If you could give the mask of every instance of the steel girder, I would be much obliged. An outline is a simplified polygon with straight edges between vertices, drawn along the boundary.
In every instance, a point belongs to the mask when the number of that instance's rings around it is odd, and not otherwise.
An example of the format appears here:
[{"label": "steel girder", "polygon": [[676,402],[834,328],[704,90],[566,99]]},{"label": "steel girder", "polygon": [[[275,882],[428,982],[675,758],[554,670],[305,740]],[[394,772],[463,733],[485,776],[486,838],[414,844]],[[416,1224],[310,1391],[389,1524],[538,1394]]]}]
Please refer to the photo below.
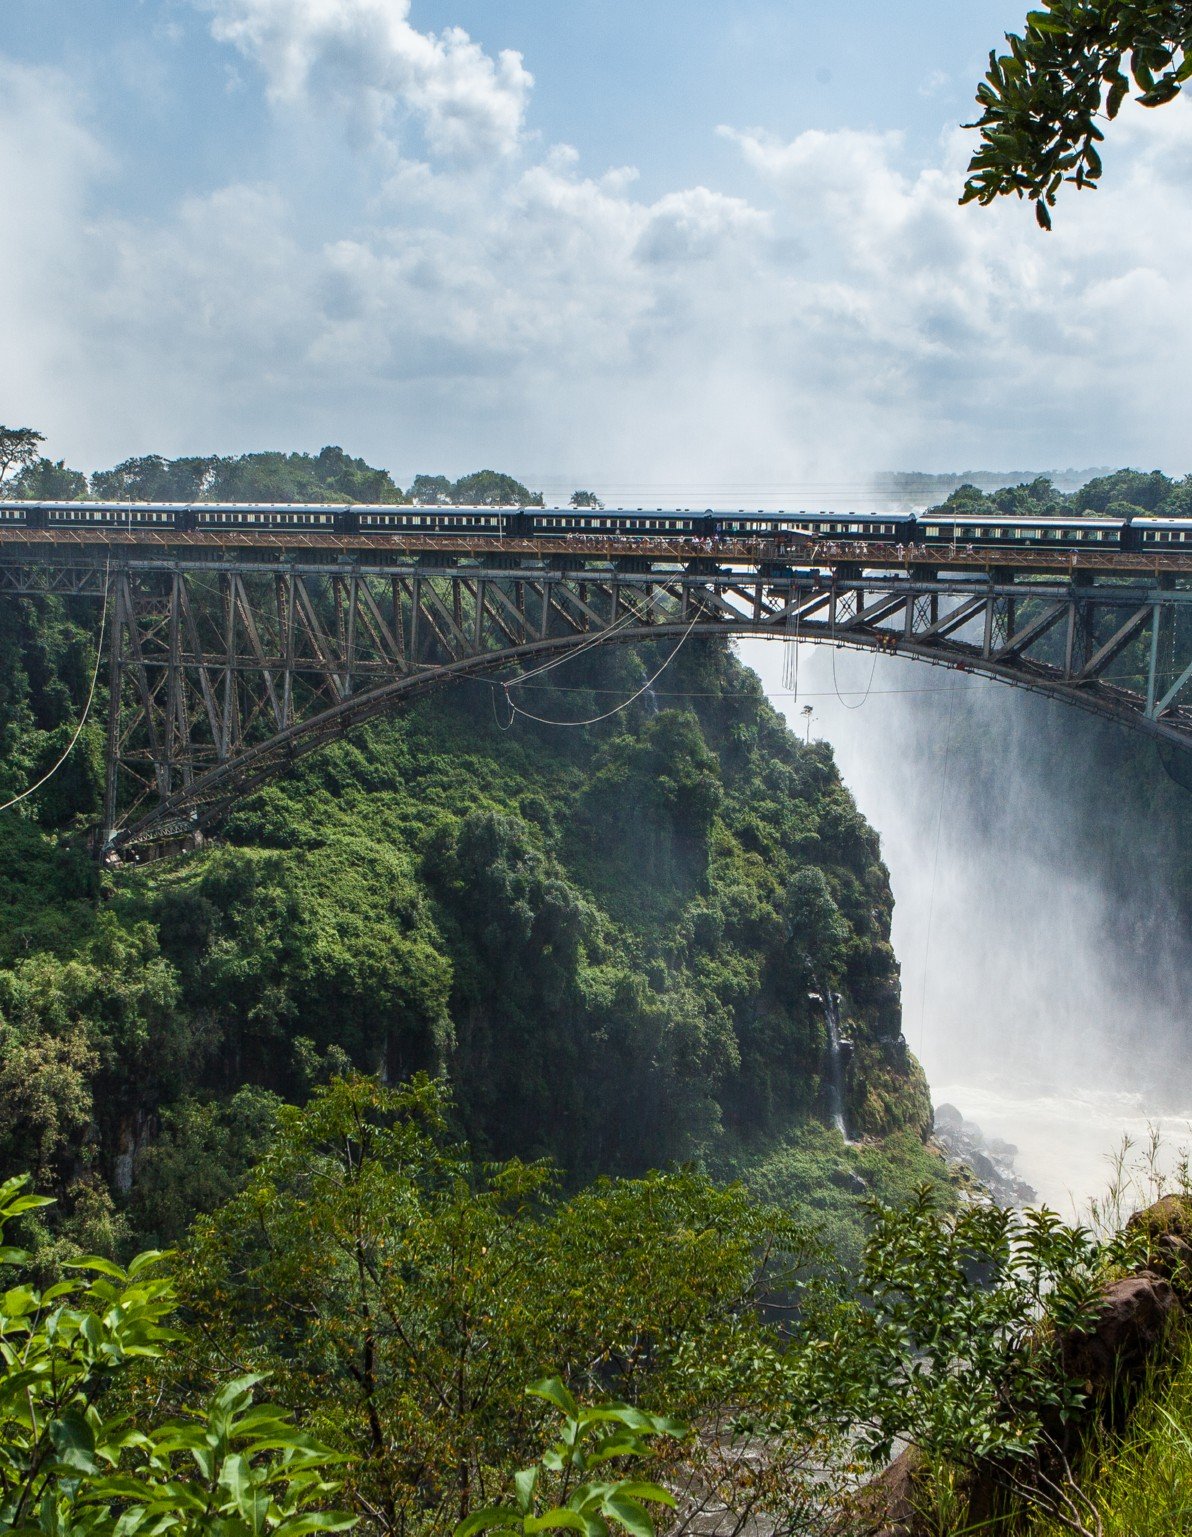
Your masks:
[{"label": "steel girder", "polygon": [[39,553],[37,561],[0,561],[0,593],[107,597],[109,711],[103,847],[114,852],[193,833],[304,754],[364,721],[454,679],[503,671],[512,679],[522,664],[593,643],[723,633],[871,648],[985,674],[1077,705],[1184,748],[1192,748],[1192,571],[1094,579],[1086,573],[1015,580],[1012,570],[978,575],[925,569],[867,570],[843,564],[828,570],[730,566],[705,558],[686,563],[599,559],[563,552],[547,561],[453,561],[441,555],[322,559],[249,552],[219,559],[116,556],[108,565],[91,553]]}]

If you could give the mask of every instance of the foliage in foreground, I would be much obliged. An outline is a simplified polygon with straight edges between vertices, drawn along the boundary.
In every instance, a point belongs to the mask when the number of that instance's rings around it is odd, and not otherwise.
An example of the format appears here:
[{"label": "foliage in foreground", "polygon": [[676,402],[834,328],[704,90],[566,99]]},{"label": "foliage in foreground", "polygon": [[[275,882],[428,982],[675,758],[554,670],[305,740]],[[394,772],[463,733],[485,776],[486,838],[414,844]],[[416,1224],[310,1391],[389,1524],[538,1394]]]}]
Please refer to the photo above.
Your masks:
[{"label": "foliage in foreground", "polygon": [[809,1376],[821,1410],[836,1414],[877,1462],[889,1459],[898,1438],[917,1446],[930,1460],[971,1468],[992,1458],[1022,1462],[1036,1451],[1050,1426],[1073,1419],[1085,1405],[1083,1386],[1064,1377],[1055,1343],[1066,1330],[1086,1328],[1096,1313],[1103,1280],[1124,1251],[1116,1242],[1100,1243],[1087,1228],[1067,1226],[1049,1210],[1014,1211],[990,1205],[967,1205],[949,1213],[926,1188],[903,1209],[873,1206],[873,1229],[865,1247],[857,1294],[813,1310],[809,1319],[809,1357],[823,1367]]},{"label": "foliage in foreground", "polygon": [[[310,1532],[343,1530],[355,1524],[351,1515],[331,1509],[341,1458],[300,1431],[288,1414],[270,1405],[253,1405],[257,1376],[243,1376],[217,1386],[202,1409],[163,1419],[135,1391],[145,1370],[186,1346],[185,1338],[170,1324],[177,1300],[161,1255],[147,1251],[124,1269],[96,1256],[66,1264],[66,1277],[43,1288],[34,1283],[28,1252],[2,1244],[0,1262],[9,1284],[0,1297],[0,1528],[19,1537],[121,1537],[169,1532],[178,1537],[300,1537]],[[27,1192],[24,1177],[0,1185],[0,1239],[7,1226],[49,1203]]]},{"label": "foliage in foreground", "polygon": [[1038,223],[1049,229],[1051,209],[1064,180],[1080,187],[1095,187],[1103,170],[1097,145],[1105,138],[1097,119],[1114,118],[1134,83],[1142,106],[1155,107],[1174,99],[1192,73],[1192,6],[1185,0],[1040,0],[1040,8],[1028,13],[1022,35],[1008,34],[1009,54],[991,53],[989,72],[978,90],[982,143],[972,159],[962,200],[988,204],[999,196],[1012,193],[1034,199]]},{"label": "foliage in foreground", "polygon": [[354,1457],[347,1476],[354,1500],[378,1532],[447,1532],[476,1507],[485,1507],[538,1444],[542,1411],[524,1398],[521,1385],[554,1365],[572,1392],[626,1399],[642,1409],[706,1415],[734,1402],[765,1418],[777,1414],[778,1373],[756,1368],[775,1357],[777,1337],[757,1307],[764,1295],[791,1285],[796,1267],[816,1253],[805,1230],[778,1212],[755,1207],[740,1188],[721,1189],[693,1171],[651,1175],[636,1181],[603,1181],[563,1202],[556,1198],[549,1168],[515,1162],[477,1167],[448,1134],[442,1087],[424,1079],[397,1091],[359,1078],[334,1082],[302,1111],[281,1111],[276,1142],[240,1197],[199,1225],[187,1256],[187,1299],[215,1361],[227,1356],[269,1373],[276,1392],[315,1434]]},{"label": "foliage in foreground", "polygon": [[802,1532],[834,1502],[856,1456],[877,1466],[899,1438],[919,1446],[937,1468],[971,1469],[990,1459],[1024,1467],[1052,1425],[1082,1412],[1082,1386],[1063,1378],[1054,1337],[1091,1317],[1102,1278],[1121,1253],[1050,1215],[972,1206],[951,1212],[926,1189],[900,1211],[874,1203],[859,1276],[844,1276],[800,1223],[689,1170],[602,1183],[561,1201],[548,1168],[515,1162],[477,1167],[449,1135],[443,1087],[425,1079],[398,1091],[361,1078],[334,1081],[302,1110],[281,1111],[276,1142],[242,1194],[199,1226],[186,1258],[186,1294],[212,1362],[227,1357],[269,1374],[278,1397],[319,1438],[350,1455],[349,1496],[377,1533],[446,1533],[474,1512],[500,1505],[499,1491],[539,1444],[541,1413],[521,1395],[520,1383],[553,1368],[566,1392],[598,1400],[612,1394],[648,1414],[677,1413],[698,1434],[659,1455],[660,1479],[696,1510],[715,1500],[741,1528],[754,1518]]},{"label": "foliage in foreground", "polygon": [[527,1537],[546,1530],[573,1530],[585,1537],[609,1537],[610,1526],[620,1527],[630,1537],[653,1537],[654,1525],[649,1505],[674,1508],[677,1502],[669,1490],[642,1478],[609,1478],[610,1468],[648,1456],[650,1439],[657,1436],[683,1437],[687,1432],[678,1422],[619,1403],[581,1406],[558,1377],[531,1384],[526,1393],[550,1402],[563,1417],[557,1441],[546,1450],[537,1463],[513,1475],[515,1503],[493,1505],[473,1513],[458,1525],[453,1537],[469,1537],[488,1530],[512,1531]]},{"label": "foliage in foreground", "polygon": [[1032,1527],[1033,1537],[1060,1537],[1082,1529],[1088,1537],[1167,1537],[1192,1530],[1192,1337],[1185,1333],[1178,1362],[1169,1376],[1151,1380],[1121,1437],[1102,1432],[1090,1449],[1079,1470],[1079,1479],[1056,1491],[1056,1499],[1065,1519],[1044,1518]]}]

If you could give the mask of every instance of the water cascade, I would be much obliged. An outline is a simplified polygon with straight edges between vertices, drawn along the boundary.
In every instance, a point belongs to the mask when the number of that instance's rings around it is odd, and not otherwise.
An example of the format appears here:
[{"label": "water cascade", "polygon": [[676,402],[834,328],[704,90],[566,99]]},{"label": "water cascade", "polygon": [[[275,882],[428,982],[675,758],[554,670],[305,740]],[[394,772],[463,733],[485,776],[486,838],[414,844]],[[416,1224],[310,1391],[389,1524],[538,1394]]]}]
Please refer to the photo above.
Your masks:
[{"label": "water cascade", "polygon": [[850,1141],[844,1113],[844,1068],[846,1056],[851,1043],[843,1042],[840,1035],[838,1007],[841,995],[832,992],[830,988],[824,988],[821,992],[808,994],[810,999],[821,1002],[828,1031],[829,1043],[827,1076],[830,1112],[833,1126],[839,1131],[846,1143]]}]

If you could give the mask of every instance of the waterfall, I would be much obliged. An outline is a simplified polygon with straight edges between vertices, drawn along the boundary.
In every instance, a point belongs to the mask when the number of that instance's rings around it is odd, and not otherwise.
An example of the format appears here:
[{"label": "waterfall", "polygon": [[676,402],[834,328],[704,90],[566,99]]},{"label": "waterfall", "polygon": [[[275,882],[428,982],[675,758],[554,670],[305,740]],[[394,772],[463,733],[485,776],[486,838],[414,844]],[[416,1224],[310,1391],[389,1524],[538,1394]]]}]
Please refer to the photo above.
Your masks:
[{"label": "waterfall", "polygon": [[832,1123],[847,1144],[850,1140],[844,1113],[844,1061],[846,1048],[840,1037],[838,1006],[841,997],[826,987],[818,994],[809,994],[811,998],[821,1001],[829,1035],[828,1074],[829,1101]]}]

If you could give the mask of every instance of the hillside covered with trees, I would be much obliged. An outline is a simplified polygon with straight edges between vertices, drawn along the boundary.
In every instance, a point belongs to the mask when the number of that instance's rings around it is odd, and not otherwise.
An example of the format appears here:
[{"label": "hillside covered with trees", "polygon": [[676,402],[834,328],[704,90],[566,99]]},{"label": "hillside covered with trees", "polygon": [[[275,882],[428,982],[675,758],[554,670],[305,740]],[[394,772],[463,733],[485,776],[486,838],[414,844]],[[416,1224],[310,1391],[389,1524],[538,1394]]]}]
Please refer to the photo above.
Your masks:
[{"label": "hillside covered with trees", "polygon": [[[901,1037],[898,970],[889,942],[891,896],[876,837],[847,793],[825,744],[799,745],[724,644],[690,644],[666,674],[666,692],[588,730],[524,724],[504,732],[489,683],[470,681],[355,735],[240,805],[204,850],[152,866],[96,873],[82,830],[95,820],[101,775],[102,699],[76,751],[42,792],[0,819],[0,1155],[6,1168],[31,1170],[87,1248],[176,1239],[196,1212],[227,1198],[268,1140],[277,1110],[350,1065],[395,1083],[423,1070],[451,1084],[459,1127],[481,1157],[552,1158],[571,1184],[683,1162],[750,1175],[771,1194],[804,1200],[840,1220],[863,1188],[904,1188],[932,1165],[921,1144],[931,1122],[926,1086]],[[39,599],[0,609],[0,791],[16,794],[46,769],[68,740],[92,665],[95,611]],[[537,714],[577,720],[632,692],[665,658],[648,648],[598,650],[557,669],[534,699]],[[846,1088],[854,1149],[829,1128],[823,991],[841,993],[842,1030],[855,1043]]]}]

